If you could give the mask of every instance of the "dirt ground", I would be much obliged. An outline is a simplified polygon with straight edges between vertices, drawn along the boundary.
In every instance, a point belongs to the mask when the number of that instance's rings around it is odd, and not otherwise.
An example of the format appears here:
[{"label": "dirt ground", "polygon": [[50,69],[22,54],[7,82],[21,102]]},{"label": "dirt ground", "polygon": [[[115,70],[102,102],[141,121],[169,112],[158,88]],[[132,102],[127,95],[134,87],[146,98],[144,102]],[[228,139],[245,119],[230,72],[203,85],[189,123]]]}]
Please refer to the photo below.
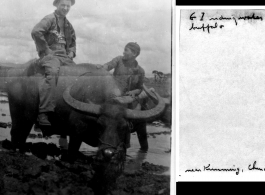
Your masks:
[{"label": "dirt ground", "polygon": [[[170,195],[170,176],[166,175],[160,175],[158,174],[165,171],[169,168],[152,164],[147,162],[143,162],[139,170],[133,171],[127,167],[135,162],[131,160],[126,160],[125,170],[121,176],[117,178],[116,182],[111,181],[111,185],[106,187],[103,182],[104,178],[100,179],[96,179],[96,174],[91,165],[91,160],[85,159],[79,159],[73,165],[63,161],[56,157],[55,158],[48,156],[42,159],[35,156],[30,153],[23,154],[9,150],[1,148],[0,155],[0,194],[8,195],[25,194],[33,195],[35,194],[68,195],[72,194],[77,195],[82,194],[86,195],[93,194],[134,195],[138,194],[153,195],[157,194],[166,195]],[[108,188],[107,192],[101,192],[104,187]]]}]

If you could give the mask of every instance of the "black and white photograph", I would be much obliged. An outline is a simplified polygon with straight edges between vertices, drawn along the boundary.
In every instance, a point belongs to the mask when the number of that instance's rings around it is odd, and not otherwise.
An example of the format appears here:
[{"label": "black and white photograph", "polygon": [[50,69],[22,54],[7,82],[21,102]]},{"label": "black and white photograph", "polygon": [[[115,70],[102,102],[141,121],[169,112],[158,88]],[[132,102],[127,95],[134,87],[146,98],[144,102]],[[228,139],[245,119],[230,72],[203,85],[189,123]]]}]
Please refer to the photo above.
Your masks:
[{"label": "black and white photograph", "polygon": [[[172,194],[172,176],[174,167],[172,151],[177,129],[171,128],[175,120],[172,116],[175,89],[172,89],[174,77],[174,33],[174,2],[170,0],[114,0],[110,1],[88,0],[1,0],[0,25],[0,168],[0,194],[24,195],[28,194],[37,195],[41,194],[58,195],[82,194],[87,195],[167,195]],[[250,96],[258,109],[263,110],[257,99],[262,98],[262,85],[252,86],[248,86],[258,97]],[[190,151],[181,156],[184,161],[189,159],[189,155],[193,155]],[[189,102],[185,102],[183,113],[189,112]],[[253,109],[246,116],[261,114]],[[181,168],[187,169],[192,167],[190,162]],[[254,75],[258,63],[255,67],[250,67]],[[252,77],[242,77],[242,79],[255,79],[253,74]],[[185,35],[188,40],[191,35],[189,31]],[[261,57],[254,60],[261,62]],[[256,25],[262,22],[255,20]],[[249,62],[254,63],[245,55]],[[249,125],[246,119],[241,119]],[[262,41],[261,37],[256,41]],[[243,63],[244,68],[248,64]]]},{"label": "black and white photograph", "polygon": [[265,161],[264,155],[265,137],[265,54],[265,11],[264,7],[221,7],[201,7],[180,9],[179,34],[179,131],[179,164],[177,177],[179,181],[264,181]]}]

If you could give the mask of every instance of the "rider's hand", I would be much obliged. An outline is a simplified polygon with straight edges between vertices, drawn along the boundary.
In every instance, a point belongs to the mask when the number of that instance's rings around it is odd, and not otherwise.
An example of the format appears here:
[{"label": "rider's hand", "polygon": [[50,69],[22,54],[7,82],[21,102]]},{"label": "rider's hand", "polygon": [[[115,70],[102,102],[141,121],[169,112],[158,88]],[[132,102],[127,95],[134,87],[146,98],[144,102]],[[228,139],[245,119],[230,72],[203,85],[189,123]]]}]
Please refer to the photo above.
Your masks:
[{"label": "rider's hand", "polygon": [[74,53],[72,52],[71,51],[68,55],[69,58],[72,59],[74,58]]},{"label": "rider's hand", "polygon": [[53,51],[49,48],[48,47],[45,51],[45,55],[49,55],[53,54]]}]

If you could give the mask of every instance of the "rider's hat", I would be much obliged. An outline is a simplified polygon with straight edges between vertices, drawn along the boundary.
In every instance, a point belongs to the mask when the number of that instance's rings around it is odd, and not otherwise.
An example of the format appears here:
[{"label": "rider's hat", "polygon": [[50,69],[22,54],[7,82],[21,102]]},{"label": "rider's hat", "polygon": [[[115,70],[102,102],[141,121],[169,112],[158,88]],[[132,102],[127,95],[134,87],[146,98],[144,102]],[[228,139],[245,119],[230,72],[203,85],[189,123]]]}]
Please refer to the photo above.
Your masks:
[{"label": "rider's hat", "polygon": [[[53,5],[56,6],[60,1],[61,0],[54,0]],[[75,4],[75,0],[71,0],[72,6]]]}]

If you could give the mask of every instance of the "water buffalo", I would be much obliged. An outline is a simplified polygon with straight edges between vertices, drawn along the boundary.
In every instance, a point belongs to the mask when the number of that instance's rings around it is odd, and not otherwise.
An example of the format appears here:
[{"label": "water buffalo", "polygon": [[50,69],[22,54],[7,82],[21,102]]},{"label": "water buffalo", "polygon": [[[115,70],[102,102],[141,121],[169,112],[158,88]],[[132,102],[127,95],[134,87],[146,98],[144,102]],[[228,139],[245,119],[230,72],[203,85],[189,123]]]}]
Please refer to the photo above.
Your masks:
[{"label": "water buffalo", "polygon": [[[164,101],[158,94],[154,92],[157,100],[157,104],[154,108],[145,111],[128,109],[125,103],[126,98],[121,97],[121,92],[112,75],[103,69],[98,69],[94,64],[80,64],[76,66],[61,66],[57,80],[56,93],[55,112],[51,119],[52,129],[47,130],[43,129],[44,133],[48,134],[69,135],[70,139],[69,143],[68,152],[71,159],[75,159],[76,154],[82,142],[94,147],[98,147],[96,161],[102,164],[112,164],[111,168],[112,172],[118,172],[122,170],[126,152],[125,142],[128,142],[128,135],[130,132],[129,121],[134,120],[150,120],[154,119],[162,113],[165,107]],[[14,147],[23,151],[23,147],[32,127],[36,122],[38,111],[39,101],[38,84],[43,71],[35,61],[5,70],[5,82],[8,95],[12,123],[11,136],[11,141]]]}]

